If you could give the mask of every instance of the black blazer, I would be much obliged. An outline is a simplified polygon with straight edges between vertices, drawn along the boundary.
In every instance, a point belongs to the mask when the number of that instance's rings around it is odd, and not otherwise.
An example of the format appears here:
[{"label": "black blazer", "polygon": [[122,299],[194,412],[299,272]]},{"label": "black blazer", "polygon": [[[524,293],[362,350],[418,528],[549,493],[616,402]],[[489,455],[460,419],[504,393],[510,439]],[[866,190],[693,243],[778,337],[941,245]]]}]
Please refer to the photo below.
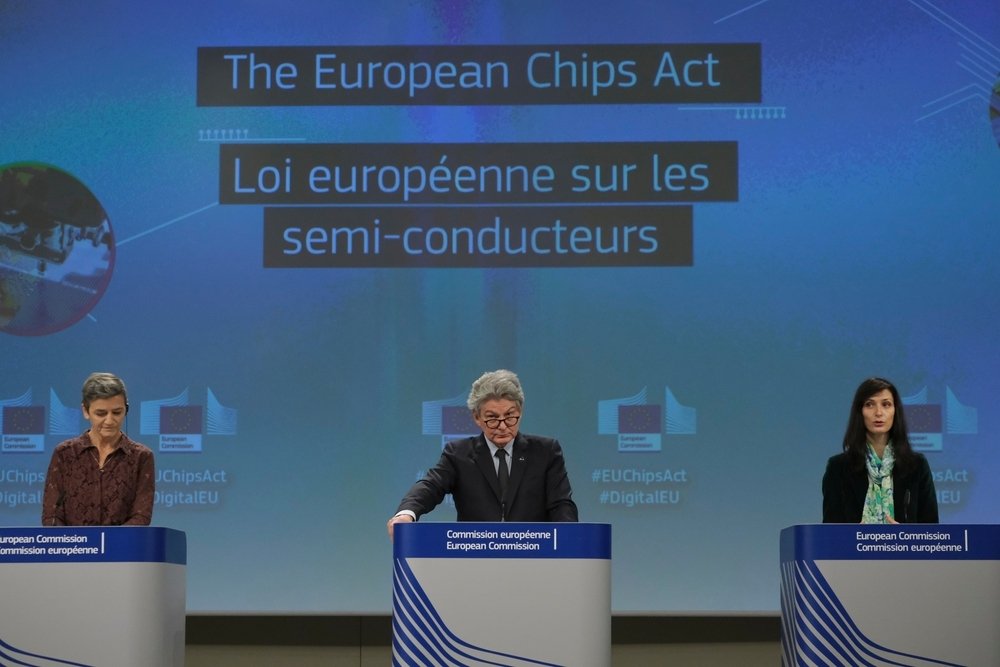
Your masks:
[{"label": "black blazer", "polygon": [[465,521],[576,522],[578,517],[560,445],[555,439],[518,433],[513,443],[513,460],[510,464],[510,478],[505,498],[500,498],[498,481],[489,447],[483,435],[447,442],[438,463],[411,488],[402,500],[397,511],[412,510],[418,518],[434,509],[448,493],[452,494],[457,510],[457,520]]},{"label": "black blazer", "polygon": [[[841,453],[829,459],[822,482],[823,498],[823,523],[860,523],[868,485],[866,469],[857,470],[852,468],[846,453]],[[893,475],[893,495],[896,521],[902,523],[939,523],[939,518],[934,483],[929,465],[923,454],[914,453],[915,459],[912,466],[902,474],[894,466]]]}]

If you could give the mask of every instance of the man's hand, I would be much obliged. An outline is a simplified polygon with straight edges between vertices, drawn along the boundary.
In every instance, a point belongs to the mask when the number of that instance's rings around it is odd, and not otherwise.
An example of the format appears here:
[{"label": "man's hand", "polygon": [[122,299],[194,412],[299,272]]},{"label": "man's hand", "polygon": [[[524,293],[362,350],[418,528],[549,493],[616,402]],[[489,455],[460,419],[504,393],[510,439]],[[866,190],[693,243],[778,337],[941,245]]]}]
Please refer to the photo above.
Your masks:
[{"label": "man's hand", "polygon": [[397,523],[404,522],[410,523],[415,520],[408,514],[397,514],[390,518],[387,523],[387,531],[391,541],[393,538],[394,525]]}]

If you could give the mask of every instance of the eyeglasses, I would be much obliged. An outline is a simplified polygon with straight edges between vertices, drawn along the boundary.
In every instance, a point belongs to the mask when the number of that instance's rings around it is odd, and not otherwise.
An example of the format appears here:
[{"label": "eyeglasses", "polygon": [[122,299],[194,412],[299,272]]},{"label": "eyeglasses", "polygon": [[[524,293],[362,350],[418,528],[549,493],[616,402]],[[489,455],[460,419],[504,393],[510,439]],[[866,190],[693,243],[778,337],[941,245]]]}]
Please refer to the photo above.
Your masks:
[{"label": "eyeglasses", "polygon": [[493,429],[499,428],[501,422],[503,422],[506,426],[511,428],[517,424],[520,418],[520,414],[516,416],[510,416],[502,418],[491,418],[483,419],[483,422],[488,428]]}]

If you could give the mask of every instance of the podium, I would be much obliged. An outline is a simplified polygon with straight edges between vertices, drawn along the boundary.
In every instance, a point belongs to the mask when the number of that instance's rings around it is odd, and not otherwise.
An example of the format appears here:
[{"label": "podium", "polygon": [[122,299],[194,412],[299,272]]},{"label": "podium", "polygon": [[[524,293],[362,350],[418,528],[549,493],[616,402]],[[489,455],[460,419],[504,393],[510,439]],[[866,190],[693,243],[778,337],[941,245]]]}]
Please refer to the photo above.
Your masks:
[{"label": "podium", "polygon": [[21,527],[0,529],[0,665],[119,667],[183,667],[185,637],[186,535],[181,531],[156,527]]},{"label": "podium", "polygon": [[831,524],[793,526],[783,530],[780,537],[782,665],[817,665],[972,666],[1000,664],[1000,526],[915,524],[883,525]]},{"label": "podium", "polygon": [[611,663],[611,525],[604,524],[564,523],[397,523],[394,528],[393,625],[393,666],[441,665],[535,667],[544,666],[609,667]]}]

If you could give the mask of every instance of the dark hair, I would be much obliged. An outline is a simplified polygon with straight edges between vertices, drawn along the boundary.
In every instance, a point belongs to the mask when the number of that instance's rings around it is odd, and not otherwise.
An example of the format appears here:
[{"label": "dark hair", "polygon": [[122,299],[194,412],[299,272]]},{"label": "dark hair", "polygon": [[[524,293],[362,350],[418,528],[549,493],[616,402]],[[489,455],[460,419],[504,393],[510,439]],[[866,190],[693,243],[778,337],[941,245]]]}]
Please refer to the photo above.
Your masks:
[{"label": "dark hair", "polygon": [[843,440],[843,449],[854,467],[859,469],[864,468],[867,451],[867,432],[862,411],[864,404],[868,399],[884,390],[889,390],[893,398],[894,408],[893,422],[888,436],[892,444],[897,467],[901,470],[906,469],[913,461],[913,451],[908,436],[902,400],[896,387],[888,380],[878,377],[872,377],[863,381],[856,390]]},{"label": "dark hair", "polygon": [[126,404],[126,409],[128,404],[126,388],[124,382],[118,377],[110,373],[102,372],[95,372],[88,376],[82,387],[82,403],[84,408],[88,409],[92,401],[100,399],[108,399],[122,394]]}]

